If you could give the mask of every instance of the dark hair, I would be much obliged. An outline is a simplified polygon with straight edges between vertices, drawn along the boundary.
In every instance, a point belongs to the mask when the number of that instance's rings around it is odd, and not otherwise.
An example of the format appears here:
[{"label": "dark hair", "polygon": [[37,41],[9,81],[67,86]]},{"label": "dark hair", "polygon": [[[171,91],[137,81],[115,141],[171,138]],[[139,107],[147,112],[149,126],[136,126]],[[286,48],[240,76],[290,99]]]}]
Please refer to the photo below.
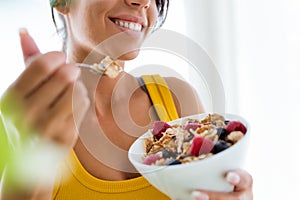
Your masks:
[{"label": "dark hair", "polygon": [[[64,17],[61,15],[60,14],[58,15],[63,24],[63,27],[59,29],[57,25],[54,13],[54,6],[55,8],[58,4],[59,0],[50,0],[51,11],[52,19],[58,34],[62,36],[63,42],[63,48],[64,52],[66,49],[67,35],[67,31],[65,30],[66,26],[66,23]],[[155,0],[156,2],[157,7],[158,11],[158,21],[157,21],[155,26],[154,29],[155,30],[161,27],[164,23],[166,19],[168,11],[169,5],[169,0]],[[65,5],[67,5],[70,0],[61,0],[60,2]]]},{"label": "dark hair", "polygon": [[158,16],[158,20],[156,28],[158,28],[162,26],[166,19],[168,11],[169,5],[169,0],[156,0],[156,3],[159,15]]}]

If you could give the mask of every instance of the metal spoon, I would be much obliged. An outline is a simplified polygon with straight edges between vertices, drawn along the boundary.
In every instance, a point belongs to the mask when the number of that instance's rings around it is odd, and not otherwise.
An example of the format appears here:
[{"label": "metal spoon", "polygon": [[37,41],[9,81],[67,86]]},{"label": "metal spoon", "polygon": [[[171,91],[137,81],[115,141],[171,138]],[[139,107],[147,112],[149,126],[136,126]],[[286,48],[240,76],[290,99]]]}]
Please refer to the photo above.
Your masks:
[{"label": "metal spoon", "polygon": [[120,72],[124,71],[122,67],[120,66],[113,60],[108,56],[107,56],[99,63],[89,64],[81,63],[77,63],[75,64],[77,67],[84,68],[88,69],[95,74],[100,75],[106,75],[110,77],[110,78],[114,78],[117,77]]}]

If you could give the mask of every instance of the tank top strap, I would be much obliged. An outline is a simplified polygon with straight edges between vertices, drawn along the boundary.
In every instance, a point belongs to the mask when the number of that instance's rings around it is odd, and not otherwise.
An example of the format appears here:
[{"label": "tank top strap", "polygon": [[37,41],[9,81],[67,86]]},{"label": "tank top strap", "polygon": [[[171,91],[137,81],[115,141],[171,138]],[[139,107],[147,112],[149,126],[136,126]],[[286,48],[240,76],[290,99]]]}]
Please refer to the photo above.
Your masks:
[{"label": "tank top strap", "polygon": [[176,107],[170,90],[164,78],[157,74],[153,74],[155,75],[142,75],[141,77],[145,85],[150,98],[158,116],[161,121],[170,121],[174,120],[178,118],[178,115]]}]

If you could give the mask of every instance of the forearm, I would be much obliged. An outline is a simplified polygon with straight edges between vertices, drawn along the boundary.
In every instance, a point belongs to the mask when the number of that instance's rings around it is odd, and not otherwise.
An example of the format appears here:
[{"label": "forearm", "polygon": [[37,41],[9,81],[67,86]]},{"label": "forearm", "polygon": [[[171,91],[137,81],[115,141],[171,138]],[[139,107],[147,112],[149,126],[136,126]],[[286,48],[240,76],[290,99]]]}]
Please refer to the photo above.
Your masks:
[{"label": "forearm", "polygon": [[35,186],[31,186],[29,187],[24,185],[20,186],[17,186],[11,183],[5,175],[6,175],[5,173],[4,176],[2,180],[1,181],[1,185],[0,200],[51,200],[52,198],[53,184],[48,184],[46,188],[43,184],[35,184]]},{"label": "forearm", "polygon": [[52,196],[52,194],[49,190],[48,192],[44,191],[28,191],[26,192],[20,192],[12,194],[3,194],[3,197],[2,195],[1,200],[50,200]]}]

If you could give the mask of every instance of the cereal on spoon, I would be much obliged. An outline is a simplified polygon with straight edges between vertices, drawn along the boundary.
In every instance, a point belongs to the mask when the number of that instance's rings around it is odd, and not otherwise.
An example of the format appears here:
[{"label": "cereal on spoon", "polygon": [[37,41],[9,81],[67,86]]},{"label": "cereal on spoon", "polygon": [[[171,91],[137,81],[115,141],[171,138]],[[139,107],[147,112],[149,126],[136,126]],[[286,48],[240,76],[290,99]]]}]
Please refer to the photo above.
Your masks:
[{"label": "cereal on spoon", "polygon": [[80,63],[76,63],[76,66],[83,68],[87,68],[88,69],[95,74],[100,75],[105,75],[111,78],[116,78],[119,74],[119,73],[123,71],[123,67],[122,67],[115,62],[117,61],[115,61],[108,56],[107,56],[103,59],[102,59],[100,63],[95,63],[91,65],[90,64]]}]

